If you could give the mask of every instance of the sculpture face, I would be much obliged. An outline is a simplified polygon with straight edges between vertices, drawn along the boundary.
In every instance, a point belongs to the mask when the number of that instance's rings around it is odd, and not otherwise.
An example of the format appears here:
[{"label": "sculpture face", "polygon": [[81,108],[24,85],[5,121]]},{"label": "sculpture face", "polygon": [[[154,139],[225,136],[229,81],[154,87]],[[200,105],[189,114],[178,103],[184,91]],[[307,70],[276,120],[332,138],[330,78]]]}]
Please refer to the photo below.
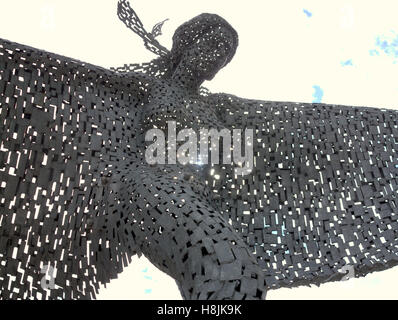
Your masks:
[{"label": "sculpture face", "polygon": [[197,39],[194,45],[185,52],[181,61],[188,70],[197,78],[201,80],[209,80],[213,79],[217,72],[226,65],[231,55],[231,41],[232,36],[220,31],[218,32],[207,35],[207,34]]},{"label": "sculpture face", "polygon": [[211,14],[202,14],[185,23],[177,29],[173,39],[173,46],[172,53],[177,59],[180,71],[184,70],[182,77],[187,76],[195,78],[200,82],[207,80],[211,80],[221,68],[225,66],[234,56],[238,43],[238,36],[235,30],[222,18],[217,15]]}]

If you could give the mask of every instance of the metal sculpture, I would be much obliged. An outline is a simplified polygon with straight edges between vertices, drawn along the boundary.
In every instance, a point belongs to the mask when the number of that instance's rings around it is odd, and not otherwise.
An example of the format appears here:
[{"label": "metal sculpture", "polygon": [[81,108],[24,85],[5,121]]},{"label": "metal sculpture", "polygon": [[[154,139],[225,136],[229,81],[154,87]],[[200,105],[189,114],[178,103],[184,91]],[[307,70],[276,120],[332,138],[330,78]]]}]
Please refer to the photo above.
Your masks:
[{"label": "metal sculpture", "polygon": [[[119,0],[118,14],[127,26],[142,37],[146,47],[160,56],[149,63],[132,65],[110,70],[0,39],[0,297],[4,299],[94,299],[100,284],[106,284],[127,266],[132,256],[144,254],[152,263],[175,279],[184,299],[264,299],[268,289],[337,281],[345,276],[340,271],[350,266],[357,277],[396,265],[398,260],[398,200],[398,111],[335,105],[250,100],[227,94],[213,94],[201,87],[203,81],[212,79],[218,71],[230,62],[238,45],[238,34],[223,18],[213,14],[202,14],[183,24],[174,34],[172,51],[168,51],[155,39],[163,24],[157,24],[151,33],[146,32],[140,20],[125,0]],[[203,128],[220,130],[252,129],[255,135],[252,144],[254,166],[248,174],[237,174],[233,165],[219,163],[149,164],[145,155],[148,145],[145,133],[154,128],[165,131],[168,139],[172,133],[167,129],[172,121],[177,129],[192,128],[197,132]]]}]

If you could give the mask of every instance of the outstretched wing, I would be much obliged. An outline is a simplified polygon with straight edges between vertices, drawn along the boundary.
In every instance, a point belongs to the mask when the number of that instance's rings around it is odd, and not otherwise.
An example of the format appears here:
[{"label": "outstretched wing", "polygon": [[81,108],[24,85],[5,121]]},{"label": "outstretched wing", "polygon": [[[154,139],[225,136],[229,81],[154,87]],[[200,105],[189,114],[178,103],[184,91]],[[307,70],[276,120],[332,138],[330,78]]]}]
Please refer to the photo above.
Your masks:
[{"label": "outstretched wing", "polygon": [[125,205],[118,201],[123,193],[123,168],[137,158],[136,139],[140,101],[145,94],[148,79],[138,73],[118,74],[102,68],[4,40],[0,40],[0,239],[0,298],[93,298],[101,283],[106,283],[117,275],[128,262],[136,250],[131,240],[131,232],[123,226]]},{"label": "outstretched wing", "polygon": [[234,176],[232,169],[220,174],[223,178],[219,192],[221,196],[219,205],[237,231],[241,233],[253,250],[266,273],[268,286],[274,288],[339,280],[345,275],[341,271],[351,271],[357,278],[373,271],[385,269],[398,264],[398,110],[383,110],[374,108],[319,104],[259,101],[244,99],[225,94],[208,95],[208,103],[216,108],[220,118],[227,128],[254,128],[254,168],[252,174],[245,176]]}]

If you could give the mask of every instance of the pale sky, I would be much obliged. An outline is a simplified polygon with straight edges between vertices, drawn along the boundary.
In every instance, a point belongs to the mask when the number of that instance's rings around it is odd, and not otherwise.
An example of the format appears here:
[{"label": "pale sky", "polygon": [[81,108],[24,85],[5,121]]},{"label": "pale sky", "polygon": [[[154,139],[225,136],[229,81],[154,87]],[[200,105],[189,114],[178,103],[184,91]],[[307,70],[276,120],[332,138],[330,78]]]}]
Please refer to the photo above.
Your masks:
[{"label": "pale sky", "polygon": [[[248,98],[269,100],[311,102],[320,98],[326,103],[394,108],[398,108],[398,55],[398,47],[393,45],[398,33],[398,1],[279,1],[257,0],[244,1],[226,0],[131,0],[132,5],[149,32],[157,22],[169,18],[163,29],[163,34],[157,40],[170,49],[172,33],[180,24],[203,12],[216,13],[222,16],[234,26],[240,36],[240,45],[233,61],[210,82],[204,84],[213,92],[225,92]],[[2,15],[0,22],[0,37],[105,67],[148,61],[156,57],[144,48],[140,38],[124,26],[116,15],[117,0],[64,0],[0,0]],[[374,273],[364,278],[309,288],[282,289],[268,292],[268,299],[398,299],[398,267],[387,271]],[[173,280],[156,269],[145,259],[136,259],[124,272],[105,289],[101,290],[98,299],[181,299]],[[386,41],[384,49],[375,45],[377,36]]]}]

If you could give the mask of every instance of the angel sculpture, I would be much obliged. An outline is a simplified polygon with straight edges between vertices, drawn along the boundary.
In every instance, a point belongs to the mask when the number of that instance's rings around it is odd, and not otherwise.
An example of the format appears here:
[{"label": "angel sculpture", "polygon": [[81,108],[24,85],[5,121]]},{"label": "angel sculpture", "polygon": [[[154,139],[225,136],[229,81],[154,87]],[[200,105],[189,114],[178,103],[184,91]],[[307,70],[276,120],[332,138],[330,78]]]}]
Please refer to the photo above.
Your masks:
[{"label": "angel sculpture", "polygon": [[[110,70],[0,39],[0,298],[5,299],[94,299],[100,284],[106,284],[127,266],[133,255],[144,255],[157,267],[175,279],[184,299],[265,299],[267,290],[341,280],[347,267],[351,267],[357,277],[395,266],[398,260],[398,111],[373,108],[318,104],[249,100],[223,93],[213,94],[200,88],[204,80],[210,80],[231,61],[238,46],[238,35],[231,25],[216,14],[202,14],[181,25],[175,32],[171,52],[154,39],[160,33],[161,23],[148,33],[127,1],[119,0],[117,13],[127,26],[142,37],[147,48],[160,56],[149,63]],[[166,130],[172,120],[178,129],[253,129],[253,168],[249,174],[239,175],[232,164],[210,163],[164,164],[148,163],[146,156],[148,145],[146,134],[151,129]]]}]

